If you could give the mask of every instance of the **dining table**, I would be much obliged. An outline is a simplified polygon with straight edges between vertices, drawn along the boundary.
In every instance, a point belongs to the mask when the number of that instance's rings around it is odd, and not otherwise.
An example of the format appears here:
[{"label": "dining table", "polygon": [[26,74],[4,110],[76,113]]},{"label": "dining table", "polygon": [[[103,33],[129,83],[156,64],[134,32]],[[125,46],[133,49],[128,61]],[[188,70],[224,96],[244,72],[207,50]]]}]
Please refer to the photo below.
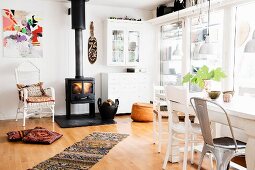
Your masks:
[{"label": "dining table", "polygon": [[[246,141],[242,141],[247,143],[245,151],[245,156],[247,168],[249,170],[255,170],[255,99],[254,97],[244,96],[234,96],[232,100],[228,103],[224,102],[222,98],[219,98],[219,99],[214,102],[216,102],[226,109],[231,122],[231,125],[235,128],[240,130],[239,133],[243,133],[246,137]],[[214,122],[223,124],[227,125],[226,118],[222,111],[218,111],[220,109],[214,106],[210,105],[208,107],[210,120]],[[243,139],[238,139],[241,140]]]},{"label": "dining table", "polygon": [[[240,135],[245,136],[247,136],[246,137],[242,139],[237,139],[246,143],[245,156],[246,163],[247,167],[248,170],[255,170],[255,99],[254,97],[244,96],[239,96],[237,95],[232,98],[230,102],[224,102],[222,96],[220,96],[217,100],[213,100],[222,106],[227,112],[231,122],[232,127],[239,130],[237,131],[239,132],[234,131],[234,135],[238,135],[237,133],[241,133]],[[226,116],[218,106],[212,104],[208,104],[208,111],[209,117],[211,122],[219,124],[228,125],[227,121]],[[195,97],[200,97],[202,93],[190,93],[188,98]],[[174,142],[172,146],[172,151],[177,149],[176,148],[177,146]],[[164,94],[158,94],[158,97],[166,99]],[[189,110],[195,112],[194,111],[190,104]],[[177,156],[169,155],[172,159]],[[174,154],[173,152],[169,154]],[[178,105],[178,103],[175,104]]]}]

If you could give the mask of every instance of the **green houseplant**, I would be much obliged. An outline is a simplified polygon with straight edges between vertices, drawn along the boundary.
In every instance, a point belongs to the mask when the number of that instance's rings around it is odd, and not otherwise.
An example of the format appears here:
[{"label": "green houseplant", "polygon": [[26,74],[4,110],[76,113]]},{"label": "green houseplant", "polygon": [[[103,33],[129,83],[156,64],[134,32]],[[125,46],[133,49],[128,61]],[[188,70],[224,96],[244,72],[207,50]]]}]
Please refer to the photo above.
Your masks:
[{"label": "green houseplant", "polygon": [[202,89],[208,90],[207,84],[207,80],[220,81],[224,78],[226,78],[226,75],[220,67],[219,67],[215,69],[209,70],[209,68],[208,67],[204,65],[194,74],[189,73],[184,76],[182,82],[183,84],[186,83],[190,82],[191,84],[195,84],[199,86]]}]

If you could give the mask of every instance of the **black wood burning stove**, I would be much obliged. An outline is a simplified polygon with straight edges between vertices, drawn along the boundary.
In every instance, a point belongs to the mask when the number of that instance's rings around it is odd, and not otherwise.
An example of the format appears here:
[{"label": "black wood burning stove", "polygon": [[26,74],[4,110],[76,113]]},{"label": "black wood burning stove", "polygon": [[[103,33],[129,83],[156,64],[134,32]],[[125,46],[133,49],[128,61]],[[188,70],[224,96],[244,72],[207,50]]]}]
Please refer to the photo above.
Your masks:
[{"label": "black wood burning stove", "polygon": [[83,39],[82,32],[85,28],[85,1],[87,2],[88,0],[70,0],[71,2],[71,9],[72,27],[75,31],[75,54],[76,74],[75,78],[66,78],[65,80],[66,98],[66,117],[69,118],[71,117],[71,109],[70,105],[73,104],[84,104],[88,103],[89,105],[89,116],[94,118],[95,114],[95,82],[94,78],[87,77],[83,77]]},{"label": "black wood burning stove", "polygon": [[[72,22],[72,27],[75,31],[75,78],[65,78],[66,102],[66,115],[60,115],[55,117],[55,121],[57,122],[60,127],[64,128],[86,126],[101,125],[108,124],[112,124],[117,123],[113,120],[103,120],[99,117],[99,113],[95,115],[95,82],[94,78],[86,77],[83,76],[83,39],[82,32],[85,28],[85,3],[89,0],[68,0],[71,1],[71,10],[69,10],[71,14]],[[72,115],[71,106],[73,104],[89,104],[89,114],[84,114]]]},{"label": "black wood burning stove", "polygon": [[65,79],[66,95],[66,117],[69,118],[71,117],[71,104],[84,104],[89,103],[89,117],[94,117],[95,115],[95,91],[94,86],[95,88],[95,82],[94,78],[67,78]]}]

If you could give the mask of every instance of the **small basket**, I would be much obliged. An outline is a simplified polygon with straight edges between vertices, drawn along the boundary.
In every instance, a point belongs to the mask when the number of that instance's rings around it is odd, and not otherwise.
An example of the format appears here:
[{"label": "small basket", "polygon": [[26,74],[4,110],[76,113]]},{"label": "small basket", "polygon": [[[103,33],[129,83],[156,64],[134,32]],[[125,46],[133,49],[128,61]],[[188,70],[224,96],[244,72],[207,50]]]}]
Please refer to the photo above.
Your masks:
[{"label": "small basket", "polygon": [[[98,108],[102,119],[105,120],[113,120],[117,112],[118,107],[119,103],[119,100],[117,99],[116,98],[114,103],[113,101],[108,99],[108,100],[102,103],[102,99],[100,98],[99,97],[97,104],[98,104]],[[110,100],[111,102],[111,103],[109,102]]]}]

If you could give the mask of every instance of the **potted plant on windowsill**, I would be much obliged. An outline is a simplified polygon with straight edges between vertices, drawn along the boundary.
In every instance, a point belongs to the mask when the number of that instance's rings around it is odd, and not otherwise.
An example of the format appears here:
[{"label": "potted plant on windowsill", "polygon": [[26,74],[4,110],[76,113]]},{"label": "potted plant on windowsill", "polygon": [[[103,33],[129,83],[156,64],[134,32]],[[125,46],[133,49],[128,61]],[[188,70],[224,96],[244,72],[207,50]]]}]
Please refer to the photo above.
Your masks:
[{"label": "potted plant on windowsill", "polygon": [[220,93],[219,91],[211,91],[210,87],[211,81],[216,81],[218,82],[227,77],[223,70],[219,67],[215,69],[209,70],[209,68],[208,67],[204,65],[194,74],[189,73],[184,76],[182,82],[183,84],[186,83],[190,82],[192,84],[198,85],[200,88],[205,90],[208,94],[211,99],[216,99],[219,97]]}]

